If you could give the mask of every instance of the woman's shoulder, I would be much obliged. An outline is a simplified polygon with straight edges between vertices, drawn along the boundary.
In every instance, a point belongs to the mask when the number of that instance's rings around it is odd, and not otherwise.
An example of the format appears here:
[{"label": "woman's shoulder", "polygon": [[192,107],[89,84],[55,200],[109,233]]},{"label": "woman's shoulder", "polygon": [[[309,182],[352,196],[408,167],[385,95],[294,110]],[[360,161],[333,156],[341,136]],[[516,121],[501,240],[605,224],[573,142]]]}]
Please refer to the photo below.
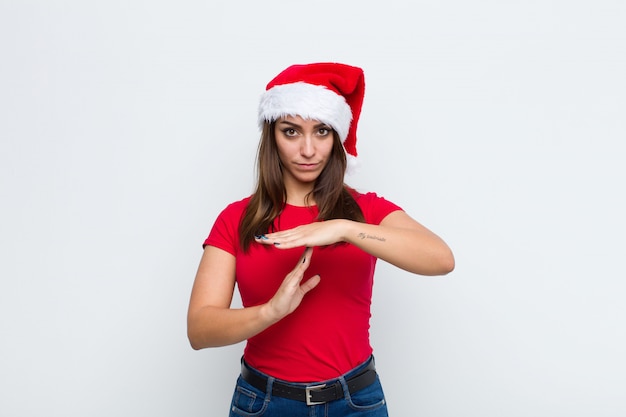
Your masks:
[{"label": "woman's shoulder", "polygon": [[394,203],[381,196],[375,192],[361,192],[351,189],[350,190],[353,196],[353,197],[361,209],[365,218],[367,223],[379,224],[387,215],[396,210],[402,210],[402,208]]},{"label": "woman's shoulder", "polygon": [[240,200],[235,201],[228,204],[227,208],[231,207],[234,208],[245,208],[249,203],[252,197],[250,194],[249,196],[245,197]]},{"label": "woman's shoulder", "polygon": [[234,216],[239,217],[245,210],[249,203],[252,196],[248,196],[240,200],[232,202],[223,209],[221,213],[222,216]]},{"label": "woman's shoulder", "polygon": [[348,187],[348,190],[359,205],[362,205],[375,203],[378,201],[388,201],[384,197],[380,196],[375,192],[371,191],[358,191],[352,188]]}]

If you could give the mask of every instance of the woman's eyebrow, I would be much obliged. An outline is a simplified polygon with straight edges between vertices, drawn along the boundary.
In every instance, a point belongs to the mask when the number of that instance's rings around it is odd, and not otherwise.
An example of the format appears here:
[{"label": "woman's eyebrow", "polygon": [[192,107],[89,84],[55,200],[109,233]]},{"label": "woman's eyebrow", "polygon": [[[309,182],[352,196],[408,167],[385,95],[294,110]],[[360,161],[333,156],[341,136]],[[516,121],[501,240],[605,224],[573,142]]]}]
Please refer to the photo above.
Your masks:
[{"label": "woman's eyebrow", "polygon": [[283,124],[294,127],[302,127],[299,124],[284,120],[278,122],[279,125]]},{"label": "woman's eyebrow", "polygon": [[[296,123],[290,121],[284,120],[277,122],[277,124],[286,124],[290,126],[295,127],[301,128],[302,126]],[[325,127],[331,129],[331,127],[326,123],[321,122],[317,124],[312,127],[317,128]]]}]

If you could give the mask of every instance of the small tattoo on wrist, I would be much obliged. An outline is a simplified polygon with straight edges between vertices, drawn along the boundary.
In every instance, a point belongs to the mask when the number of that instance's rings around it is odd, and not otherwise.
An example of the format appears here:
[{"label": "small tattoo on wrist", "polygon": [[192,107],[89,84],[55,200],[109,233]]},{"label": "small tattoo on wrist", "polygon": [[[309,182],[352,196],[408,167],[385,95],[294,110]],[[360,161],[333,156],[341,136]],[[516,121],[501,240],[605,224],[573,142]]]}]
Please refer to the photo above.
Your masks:
[{"label": "small tattoo on wrist", "polygon": [[387,240],[383,237],[377,236],[364,233],[360,233],[356,236],[359,238],[363,240],[366,239],[370,239],[377,240],[383,242],[384,242]]}]

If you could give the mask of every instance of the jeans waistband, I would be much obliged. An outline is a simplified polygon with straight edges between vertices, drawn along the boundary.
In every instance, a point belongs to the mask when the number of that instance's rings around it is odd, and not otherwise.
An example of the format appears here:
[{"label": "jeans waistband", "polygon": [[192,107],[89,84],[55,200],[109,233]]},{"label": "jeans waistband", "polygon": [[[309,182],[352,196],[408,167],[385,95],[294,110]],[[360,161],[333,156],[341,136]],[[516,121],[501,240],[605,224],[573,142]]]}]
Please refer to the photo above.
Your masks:
[{"label": "jeans waistband", "polygon": [[242,365],[241,374],[242,378],[256,388],[266,393],[271,389],[271,394],[280,397],[287,398],[304,402],[308,405],[312,405],[321,404],[344,397],[344,384],[342,384],[342,379],[350,393],[354,393],[372,384],[376,379],[376,374],[373,355],[368,360],[351,371],[340,377],[332,380],[309,384],[297,383],[290,383],[286,381],[277,380],[267,376],[251,367],[242,359]]}]

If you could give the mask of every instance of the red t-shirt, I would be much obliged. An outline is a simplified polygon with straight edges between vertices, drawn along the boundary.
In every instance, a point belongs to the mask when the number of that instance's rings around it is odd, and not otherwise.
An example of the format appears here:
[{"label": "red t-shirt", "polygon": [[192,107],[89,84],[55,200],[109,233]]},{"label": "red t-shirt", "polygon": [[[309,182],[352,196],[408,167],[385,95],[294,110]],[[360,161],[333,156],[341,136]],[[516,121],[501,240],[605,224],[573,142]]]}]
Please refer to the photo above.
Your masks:
[{"label": "red t-shirt", "polygon": [[[310,265],[303,280],[319,273],[322,281],[305,296],[298,308],[290,315],[248,340],[244,352],[245,360],[253,367],[276,378],[294,382],[322,381],[342,375],[367,359],[372,353],[369,338],[369,323],[373,281],[376,259],[352,244],[341,243],[334,245],[314,248]],[[221,249],[236,257],[236,279],[244,308],[265,303],[274,295],[284,278],[295,266],[305,248],[282,249],[253,242],[247,254],[241,250],[238,234],[239,222],[249,201],[249,197],[227,206],[218,217],[208,237],[204,243]],[[402,208],[373,193],[354,195],[367,223],[378,224],[389,214]],[[275,223],[276,231],[291,229],[297,226],[314,222],[318,214],[317,207],[300,207],[287,205]]]}]

